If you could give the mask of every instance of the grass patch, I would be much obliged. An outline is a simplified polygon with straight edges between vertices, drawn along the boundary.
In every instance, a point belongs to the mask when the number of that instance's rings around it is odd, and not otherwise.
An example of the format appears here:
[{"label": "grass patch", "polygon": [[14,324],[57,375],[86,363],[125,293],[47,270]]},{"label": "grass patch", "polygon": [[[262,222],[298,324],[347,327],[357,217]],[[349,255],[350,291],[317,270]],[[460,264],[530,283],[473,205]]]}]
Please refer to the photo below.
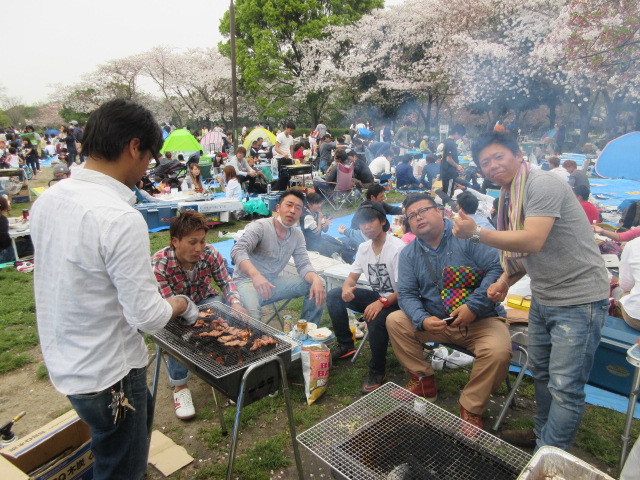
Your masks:
[{"label": "grass patch", "polygon": [[48,379],[48,371],[45,365],[41,364],[42,365],[39,365],[36,371],[36,376],[38,380],[43,380]]}]

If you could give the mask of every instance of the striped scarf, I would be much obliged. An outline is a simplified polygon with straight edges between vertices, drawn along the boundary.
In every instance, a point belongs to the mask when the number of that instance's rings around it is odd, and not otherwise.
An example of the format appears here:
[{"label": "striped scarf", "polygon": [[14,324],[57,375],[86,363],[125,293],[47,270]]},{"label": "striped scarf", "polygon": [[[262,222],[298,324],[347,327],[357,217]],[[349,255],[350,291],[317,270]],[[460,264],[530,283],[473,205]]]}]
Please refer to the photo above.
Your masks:
[{"label": "striped scarf", "polygon": [[[529,173],[529,167],[528,163],[523,161],[518,170],[510,185],[501,188],[497,219],[498,230],[503,231],[507,230],[512,231],[523,229],[524,224],[523,205],[525,184]],[[520,260],[528,254],[524,253],[512,252],[501,250],[501,263],[504,270],[509,276],[525,270]],[[509,204],[505,205],[506,195],[509,195]]]}]

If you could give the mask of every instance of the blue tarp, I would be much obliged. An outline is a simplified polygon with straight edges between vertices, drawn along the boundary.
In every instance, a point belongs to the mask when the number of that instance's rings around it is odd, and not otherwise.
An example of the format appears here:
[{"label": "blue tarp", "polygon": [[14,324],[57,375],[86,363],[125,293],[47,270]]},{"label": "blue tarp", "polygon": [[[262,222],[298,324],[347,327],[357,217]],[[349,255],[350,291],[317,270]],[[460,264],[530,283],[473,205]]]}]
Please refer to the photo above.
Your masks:
[{"label": "blue tarp", "polygon": [[640,180],[640,132],[631,132],[615,139],[608,143],[603,150],[598,158],[595,168],[597,174],[603,177]]}]

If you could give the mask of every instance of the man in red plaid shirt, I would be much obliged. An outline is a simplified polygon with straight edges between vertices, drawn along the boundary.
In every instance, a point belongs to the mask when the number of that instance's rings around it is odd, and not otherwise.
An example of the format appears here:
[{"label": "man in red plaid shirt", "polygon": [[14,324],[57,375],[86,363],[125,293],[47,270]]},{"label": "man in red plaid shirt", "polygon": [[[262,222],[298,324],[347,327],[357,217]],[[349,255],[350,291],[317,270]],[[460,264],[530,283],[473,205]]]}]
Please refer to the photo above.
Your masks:
[{"label": "man in red plaid shirt", "polygon": [[[152,262],[161,295],[166,298],[178,295],[186,295],[197,304],[202,304],[217,300],[225,301],[234,309],[243,313],[247,313],[241,302],[236,286],[227,272],[222,255],[204,240],[208,229],[205,216],[191,210],[184,210],[180,216],[172,218],[170,225],[171,244],[153,255]],[[174,389],[174,406],[177,417],[184,420],[195,417],[195,409],[187,384],[189,373],[186,368],[170,356],[168,363],[168,372],[170,384]],[[215,289],[216,284],[225,298],[220,296],[220,292]]]}]

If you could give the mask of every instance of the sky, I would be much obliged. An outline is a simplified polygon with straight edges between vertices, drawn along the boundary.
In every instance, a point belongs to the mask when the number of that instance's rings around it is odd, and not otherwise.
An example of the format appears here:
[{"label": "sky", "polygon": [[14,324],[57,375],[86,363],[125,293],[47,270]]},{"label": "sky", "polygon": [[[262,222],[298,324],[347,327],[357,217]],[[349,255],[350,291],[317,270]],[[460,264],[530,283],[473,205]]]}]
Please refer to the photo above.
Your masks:
[{"label": "sky", "polygon": [[[107,2],[91,1],[80,3],[52,3],[48,0],[31,0],[27,7],[30,19],[26,24],[21,21],[3,22],[3,38],[11,39],[10,43],[16,47],[14,54],[5,62],[0,81],[0,92],[8,97],[20,99],[20,103],[31,105],[48,101],[55,90],[54,84],[75,84],[83,74],[90,73],[99,65],[109,60],[120,58],[150,50],[153,46],[164,45],[180,49],[215,46],[223,39],[218,30],[220,20],[229,6],[229,0],[111,0]],[[404,0],[386,0],[385,5],[399,4]]]}]

